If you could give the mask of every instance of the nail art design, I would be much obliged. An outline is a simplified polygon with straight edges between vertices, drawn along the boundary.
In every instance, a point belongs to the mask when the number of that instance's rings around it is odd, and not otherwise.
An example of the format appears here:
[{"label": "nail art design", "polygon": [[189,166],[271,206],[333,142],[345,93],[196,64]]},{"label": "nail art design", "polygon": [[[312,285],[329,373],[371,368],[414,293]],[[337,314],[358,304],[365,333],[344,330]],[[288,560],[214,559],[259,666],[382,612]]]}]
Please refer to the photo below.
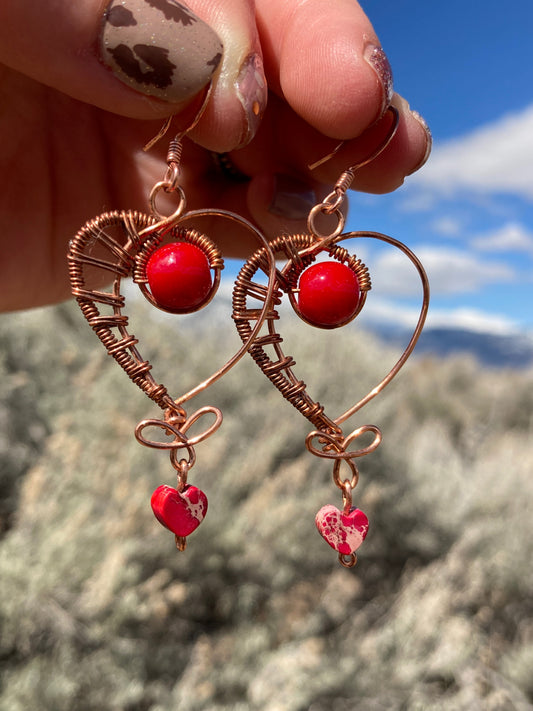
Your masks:
[{"label": "nail art design", "polygon": [[235,85],[238,98],[245,111],[245,125],[239,146],[245,146],[254,136],[260,124],[267,102],[267,85],[264,73],[262,59],[259,54],[255,53],[248,56],[242,65]]},{"label": "nail art design", "polygon": [[384,113],[391,102],[393,95],[393,79],[392,70],[387,56],[382,48],[372,44],[368,44],[364,52],[364,56],[366,60],[374,70],[377,75],[383,90],[383,95],[382,108],[380,112],[380,116]]},{"label": "nail art design", "polygon": [[102,60],[122,82],[142,93],[175,103],[192,98],[207,85],[222,59],[223,46],[217,34],[212,29],[185,6],[175,0],[111,0],[104,13],[100,38],[100,51]]},{"label": "nail art design", "polygon": [[424,166],[428,159],[431,153],[433,141],[431,131],[428,124],[418,111],[414,110],[411,110],[411,113],[424,129],[426,133],[426,149],[423,157],[420,163],[408,174],[410,175],[417,171]]}]

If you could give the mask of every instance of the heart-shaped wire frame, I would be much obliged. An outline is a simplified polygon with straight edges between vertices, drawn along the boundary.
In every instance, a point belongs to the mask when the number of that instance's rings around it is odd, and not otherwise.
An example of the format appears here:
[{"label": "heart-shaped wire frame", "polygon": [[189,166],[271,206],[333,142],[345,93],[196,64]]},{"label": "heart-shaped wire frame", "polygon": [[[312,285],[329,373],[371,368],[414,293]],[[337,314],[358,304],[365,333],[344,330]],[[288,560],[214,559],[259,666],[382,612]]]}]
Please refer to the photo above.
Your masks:
[{"label": "heart-shaped wire frame", "polygon": [[[267,318],[274,291],[276,266],[273,253],[265,237],[249,222],[236,214],[222,210],[195,210],[182,215],[181,210],[174,215],[160,220],[155,216],[133,211],[106,212],[86,223],[69,243],[68,260],[72,291],[87,321],[109,353],[138,387],[165,411],[173,412],[179,420],[184,414],[182,404],[204,390],[228,372],[246,353]],[[128,317],[123,311],[126,301],[121,289],[123,279],[129,277],[137,278],[144,293],[144,269],[146,258],[163,238],[174,230],[182,236],[186,231],[196,241],[202,242],[206,238],[192,230],[184,230],[183,221],[206,216],[223,218],[239,224],[252,232],[260,244],[263,268],[268,275],[268,284],[261,287],[262,308],[255,311],[255,323],[240,349],[221,367],[210,376],[186,393],[173,400],[162,383],[158,383],[151,374],[151,363],[143,358],[137,347],[138,339],[128,331]],[[219,271],[221,267],[215,250],[207,256],[212,257],[211,266]],[[221,423],[216,420],[209,433]],[[94,280],[96,286],[92,287],[87,283]],[[112,276],[112,285],[105,289]],[[158,447],[156,442],[146,443]],[[214,296],[214,287],[209,300]],[[220,278],[215,278],[216,286]],[[200,438],[205,440],[205,432]],[[187,446],[183,441],[181,447]]]},{"label": "heart-shaped wire frame", "polygon": [[[423,287],[423,297],[419,317],[408,345],[386,376],[367,394],[337,418],[332,419],[325,414],[324,407],[309,396],[305,383],[297,378],[292,369],[296,363],[292,356],[285,355],[282,349],[282,336],[276,331],[275,323],[280,317],[274,308],[267,315],[268,334],[256,336],[249,352],[259,367],[286,399],[316,427],[318,433],[311,433],[308,439],[308,447],[312,453],[322,457],[345,460],[349,463],[354,457],[369,453],[378,446],[380,440],[358,452],[347,452],[330,442],[324,450],[313,447],[311,439],[326,433],[338,440],[342,433],[340,426],[382,391],[398,373],[411,354],[422,331],[426,317],[429,303],[429,286],[427,276],[421,262],[409,248],[399,241],[382,233],[360,231],[345,233],[323,240],[312,234],[277,237],[270,245],[275,254],[284,254],[288,261],[283,270],[276,273],[275,303],[279,304],[285,291],[293,302],[294,278],[287,280],[287,275],[299,275],[308,259],[314,259],[315,248],[323,244],[329,253],[339,250],[338,243],[345,240],[366,238],[379,240],[399,249],[408,257],[417,270]],[[252,280],[265,261],[266,254],[259,249],[243,266],[237,278],[233,294],[233,317],[238,331],[243,342],[248,342],[252,330],[247,298],[254,295],[255,285]],[[370,278],[361,262],[354,257],[350,257],[364,276],[360,286],[364,295],[370,288]],[[265,347],[273,347],[275,361],[266,352]],[[350,434],[345,445],[354,438]]]}]

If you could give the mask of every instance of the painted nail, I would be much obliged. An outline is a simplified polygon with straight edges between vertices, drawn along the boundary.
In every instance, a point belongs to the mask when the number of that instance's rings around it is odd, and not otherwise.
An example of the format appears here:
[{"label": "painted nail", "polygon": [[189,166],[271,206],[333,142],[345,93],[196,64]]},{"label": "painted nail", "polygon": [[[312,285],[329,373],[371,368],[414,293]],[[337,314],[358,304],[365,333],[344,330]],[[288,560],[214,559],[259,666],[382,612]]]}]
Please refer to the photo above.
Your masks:
[{"label": "painted nail", "polygon": [[430,155],[432,149],[432,145],[433,141],[431,131],[427,123],[423,117],[415,110],[411,110],[412,115],[419,123],[424,129],[426,133],[426,150],[424,155],[422,159],[418,165],[408,174],[410,175],[417,171],[424,166],[428,159]]},{"label": "painted nail", "polygon": [[245,116],[245,123],[239,147],[243,147],[251,141],[257,131],[266,107],[268,94],[262,59],[259,54],[255,53],[248,56],[241,66],[235,85],[238,98],[243,107]]},{"label": "painted nail", "polygon": [[316,196],[313,190],[305,183],[297,179],[287,175],[281,174],[275,174],[275,186],[273,198],[269,208],[270,213],[287,219],[296,220],[306,219],[310,211],[316,203]]},{"label": "painted nail", "polygon": [[159,98],[172,103],[178,103],[194,97],[207,85],[222,60],[223,45],[216,33],[184,5],[174,0],[111,0],[104,12],[101,28],[99,48],[102,62],[108,66],[119,80],[141,93]]},{"label": "painted nail", "polygon": [[382,105],[378,119],[384,113],[390,104],[393,94],[393,78],[391,66],[383,49],[373,44],[368,43],[365,48],[364,53],[364,57],[368,64],[372,67],[376,74],[382,88]]}]

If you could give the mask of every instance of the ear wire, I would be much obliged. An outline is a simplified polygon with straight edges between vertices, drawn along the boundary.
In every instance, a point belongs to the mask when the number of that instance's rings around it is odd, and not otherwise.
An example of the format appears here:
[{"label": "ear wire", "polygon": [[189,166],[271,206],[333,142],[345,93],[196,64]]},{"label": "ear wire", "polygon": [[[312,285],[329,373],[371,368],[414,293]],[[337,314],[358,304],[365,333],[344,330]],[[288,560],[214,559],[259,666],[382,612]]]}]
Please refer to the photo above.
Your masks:
[{"label": "ear wire", "polygon": [[[197,126],[205,111],[210,100],[212,93],[214,84],[211,81],[206,91],[201,105],[193,120],[187,128],[177,133],[174,140],[178,143],[180,141]],[[147,152],[161,140],[165,136],[169,129],[175,116],[171,114],[165,121],[159,132],[143,147],[143,151]]]}]

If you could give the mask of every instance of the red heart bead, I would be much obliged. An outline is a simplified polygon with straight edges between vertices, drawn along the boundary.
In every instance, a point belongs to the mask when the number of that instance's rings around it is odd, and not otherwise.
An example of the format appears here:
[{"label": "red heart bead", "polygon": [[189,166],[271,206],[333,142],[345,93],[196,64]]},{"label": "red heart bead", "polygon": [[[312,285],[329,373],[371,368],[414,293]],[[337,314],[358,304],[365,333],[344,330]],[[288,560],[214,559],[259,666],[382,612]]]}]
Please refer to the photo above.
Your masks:
[{"label": "red heart bead", "polygon": [[179,537],[185,537],[192,533],[204,519],[208,504],[206,495],[199,489],[193,486],[187,486],[181,493],[172,487],[165,485],[161,485],[152,493],[151,502],[152,510],[160,523]]},{"label": "red heart bead", "polygon": [[368,518],[361,510],[354,508],[347,514],[345,514],[332,505],[326,505],[320,509],[316,516],[315,521],[318,531],[329,545],[343,555],[349,555],[356,551],[363,542],[367,534],[369,525]]}]

